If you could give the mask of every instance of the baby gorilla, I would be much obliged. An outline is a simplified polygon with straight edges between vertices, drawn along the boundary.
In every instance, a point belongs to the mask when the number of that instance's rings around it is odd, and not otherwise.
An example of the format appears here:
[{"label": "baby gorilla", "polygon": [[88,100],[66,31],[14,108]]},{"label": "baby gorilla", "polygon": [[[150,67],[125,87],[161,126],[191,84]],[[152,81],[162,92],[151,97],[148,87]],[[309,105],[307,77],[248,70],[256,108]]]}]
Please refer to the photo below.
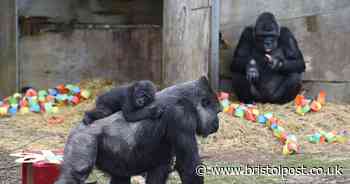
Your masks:
[{"label": "baby gorilla", "polygon": [[152,82],[147,80],[143,80],[134,83],[116,88],[114,88],[98,97],[96,103],[96,108],[90,111],[86,112],[83,121],[86,125],[90,124],[94,121],[108,116],[118,111],[122,110],[124,117],[126,121],[133,122],[149,118],[158,118],[161,114],[162,108],[158,108],[157,106],[148,106],[155,98],[156,88]]}]

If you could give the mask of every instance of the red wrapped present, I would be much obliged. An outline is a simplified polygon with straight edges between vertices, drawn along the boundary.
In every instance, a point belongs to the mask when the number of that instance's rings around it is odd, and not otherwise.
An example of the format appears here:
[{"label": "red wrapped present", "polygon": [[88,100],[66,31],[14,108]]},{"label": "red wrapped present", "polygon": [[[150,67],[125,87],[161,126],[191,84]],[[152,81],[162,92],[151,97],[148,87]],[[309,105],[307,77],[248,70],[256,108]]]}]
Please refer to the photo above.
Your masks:
[{"label": "red wrapped present", "polygon": [[60,172],[60,165],[56,164],[47,163],[44,161],[39,161],[41,162],[31,163],[23,163],[22,166],[22,184],[54,184],[58,177]]},{"label": "red wrapped present", "polygon": [[54,184],[58,177],[60,172],[60,165],[62,161],[63,155],[63,150],[52,151],[46,150],[39,151],[24,151],[17,153],[11,154],[11,156],[20,157],[15,161],[22,164],[22,184]]}]

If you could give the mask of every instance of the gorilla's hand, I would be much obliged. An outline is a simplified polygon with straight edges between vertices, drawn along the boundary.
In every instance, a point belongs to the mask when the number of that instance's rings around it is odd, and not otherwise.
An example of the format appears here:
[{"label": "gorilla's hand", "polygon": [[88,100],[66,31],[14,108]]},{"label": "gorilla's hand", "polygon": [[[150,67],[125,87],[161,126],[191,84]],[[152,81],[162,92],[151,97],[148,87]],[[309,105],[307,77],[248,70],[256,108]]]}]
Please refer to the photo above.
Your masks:
[{"label": "gorilla's hand", "polygon": [[281,57],[272,56],[268,54],[265,55],[267,59],[268,65],[271,69],[276,71],[280,69],[283,65],[283,59],[279,58]]},{"label": "gorilla's hand", "polygon": [[246,77],[249,82],[257,82],[259,78],[259,73],[256,63],[257,62],[253,59],[252,59],[247,66],[246,71]]},{"label": "gorilla's hand", "polygon": [[155,105],[156,106],[152,106],[150,109],[151,113],[151,118],[154,119],[158,119],[162,114],[163,113],[165,108],[161,105]]}]

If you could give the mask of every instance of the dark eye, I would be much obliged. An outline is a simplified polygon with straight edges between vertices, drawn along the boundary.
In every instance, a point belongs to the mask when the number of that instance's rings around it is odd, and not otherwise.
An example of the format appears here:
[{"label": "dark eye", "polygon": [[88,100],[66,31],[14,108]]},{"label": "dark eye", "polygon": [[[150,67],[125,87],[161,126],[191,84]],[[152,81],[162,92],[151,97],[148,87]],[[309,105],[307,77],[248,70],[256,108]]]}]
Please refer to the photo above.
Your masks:
[{"label": "dark eye", "polygon": [[202,100],[201,104],[202,102],[202,106],[206,107],[210,105],[210,103],[211,103],[209,99],[206,98],[202,99]]}]

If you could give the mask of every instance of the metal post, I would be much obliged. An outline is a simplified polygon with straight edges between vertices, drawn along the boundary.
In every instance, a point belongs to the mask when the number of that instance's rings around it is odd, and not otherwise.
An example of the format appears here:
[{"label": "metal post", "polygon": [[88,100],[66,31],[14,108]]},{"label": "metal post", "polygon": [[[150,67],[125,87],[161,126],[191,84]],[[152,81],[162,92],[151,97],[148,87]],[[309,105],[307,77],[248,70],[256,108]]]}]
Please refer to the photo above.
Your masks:
[{"label": "metal post", "polygon": [[16,25],[15,26],[15,30],[16,34],[15,37],[16,46],[15,44],[16,50],[15,48],[16,55],[15,59],[16,67],[16,92],[19,92],[21,87],[20,84],[21,81],[20,76],[20,68],[19,53],[19,34],[20,36],[19,29],[19,20],[18,9],[18,5],[19,1],[17,0],[15,0],[15,20],[14,20]]},{"label": "metal post", "polygon": [[212,87],[214,90],[218,90],[220,81],[219,76],[219,66],[220,62],[219,49],[219,44],[220,14],[220,0],[212,0],[212,6],[211,11],[212,9],[211,16],[211,51],[210,76],[210,80]]}]

